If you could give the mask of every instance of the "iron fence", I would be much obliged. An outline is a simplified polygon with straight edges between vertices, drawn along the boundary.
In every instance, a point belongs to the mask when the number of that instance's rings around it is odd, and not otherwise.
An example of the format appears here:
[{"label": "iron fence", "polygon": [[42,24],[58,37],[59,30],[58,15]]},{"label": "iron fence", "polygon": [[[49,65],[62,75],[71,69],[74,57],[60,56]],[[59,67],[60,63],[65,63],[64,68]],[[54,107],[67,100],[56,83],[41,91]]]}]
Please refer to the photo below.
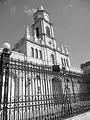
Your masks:
[{"label": "iron fence", "polygon": [[74,116],[75,115],[86,111],[90,109],[90,94],[88,93],[76,93],[75,90],[72,79],[72,77],[79,78],[81,81],[81,75],[76,74],[69,71],[69,72],[63,69],[58,72],[53,71],[51,67],[49,66],[34,64],[31,62],[16,60],[9,57],[10,54],[2,53],[0,59],[0,120],[58,120]]}]

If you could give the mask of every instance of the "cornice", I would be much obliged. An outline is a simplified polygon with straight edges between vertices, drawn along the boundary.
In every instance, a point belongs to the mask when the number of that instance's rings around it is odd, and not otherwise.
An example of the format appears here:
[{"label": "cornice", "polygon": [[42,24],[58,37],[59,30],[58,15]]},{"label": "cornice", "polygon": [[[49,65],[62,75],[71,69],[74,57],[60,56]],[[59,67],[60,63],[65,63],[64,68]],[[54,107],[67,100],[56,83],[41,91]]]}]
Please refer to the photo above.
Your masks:
[{"label": "cornice", "polygon": [[26,39],[26,41],[30,42],[37,45],[41,47],[48,48],[51,50],[53,50],[55,52],[56,51],[63,55],[70,57],[69,56],[69,55],[61,52],[58,50],[50,47],[46,45],[43,45],[31,40]]},{"label": "cornice", "polygon": [[41,33],[40,36],[42,36],[43,35],[48,37],[48,38],[56,40],[56,39],[50,36],[49,36],[45,33]]},{"label": "cornice", "polygon": [[47,23],[53,26],[53,24],[52,23],[45,20],[45,18],[39,18],[36,22],[31,25],[31,28],[40,21],[43,20]]}]

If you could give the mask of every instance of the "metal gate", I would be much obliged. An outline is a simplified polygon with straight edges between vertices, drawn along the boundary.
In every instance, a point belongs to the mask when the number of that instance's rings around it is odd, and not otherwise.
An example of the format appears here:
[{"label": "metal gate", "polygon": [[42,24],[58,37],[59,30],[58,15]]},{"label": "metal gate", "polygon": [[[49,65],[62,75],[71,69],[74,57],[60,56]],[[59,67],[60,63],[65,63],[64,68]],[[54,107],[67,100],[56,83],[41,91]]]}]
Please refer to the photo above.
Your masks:
[{"label": "metal gate", "polygon": [[[6,50],[3,50],[0,57],[0,120],[57,120],[70,117],[78,113],[79,112],[85,111],[90,108],[89,94],[76,94],[72,86],[73,91],[71,94],[69,91],[68,85],[69,79],[66,78],[68,77],[71,79],[71,73],[66,73],[64,69],[63,69],[59,72],[54,72],[51,67],[50,67],[43,65],[34,64],[26,61],[16,60],[12,58],[10,58],[10,52]],[[84,98],[84,95],[88,95],[86,99],[80,99],[76,100],[76,98]],[[64,84],[64,88],[62,82],[62,80]]]}]

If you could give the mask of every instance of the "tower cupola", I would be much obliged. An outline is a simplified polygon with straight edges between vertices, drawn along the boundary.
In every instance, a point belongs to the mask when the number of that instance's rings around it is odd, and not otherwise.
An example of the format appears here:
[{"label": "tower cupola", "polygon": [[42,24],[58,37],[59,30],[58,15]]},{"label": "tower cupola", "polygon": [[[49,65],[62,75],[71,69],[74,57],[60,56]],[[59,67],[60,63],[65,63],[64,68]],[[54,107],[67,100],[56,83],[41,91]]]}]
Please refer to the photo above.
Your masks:
[{"label": "tower cupola", "polygon": [[38,6],[37,10],[44,10],[44,8],[41,4],[41,6]]}]

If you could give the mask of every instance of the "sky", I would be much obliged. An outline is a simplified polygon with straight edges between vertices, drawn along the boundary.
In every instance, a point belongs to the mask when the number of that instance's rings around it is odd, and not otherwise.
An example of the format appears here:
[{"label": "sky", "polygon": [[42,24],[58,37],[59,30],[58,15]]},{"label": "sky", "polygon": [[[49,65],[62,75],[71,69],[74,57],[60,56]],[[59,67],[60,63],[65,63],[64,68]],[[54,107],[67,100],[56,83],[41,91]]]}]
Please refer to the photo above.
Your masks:
[{"label": "sky", "polygon": [[[51,20],[54,26],[55,32],[55,38],[56,38],[58,45],[62,39],[63,43],[67,45],[70,56],[71,64],[73,67],[80,68],[80,64],[82,63],[90,60],[90,54],[89,56],[90,46],[90,0],[0,0],[0,46],[1,48],[5,41],[11,44],[11,47],[21,38],[24,36],[25,32],[25,26],[30,25],[32,25],[33,22],[32,13],[31,9],[35,10],[36,9],[38,5],[43,5],[45,10],[50,14]],[[26,8],[30,9],[29,13],[25,12],[28,9]]]}]

